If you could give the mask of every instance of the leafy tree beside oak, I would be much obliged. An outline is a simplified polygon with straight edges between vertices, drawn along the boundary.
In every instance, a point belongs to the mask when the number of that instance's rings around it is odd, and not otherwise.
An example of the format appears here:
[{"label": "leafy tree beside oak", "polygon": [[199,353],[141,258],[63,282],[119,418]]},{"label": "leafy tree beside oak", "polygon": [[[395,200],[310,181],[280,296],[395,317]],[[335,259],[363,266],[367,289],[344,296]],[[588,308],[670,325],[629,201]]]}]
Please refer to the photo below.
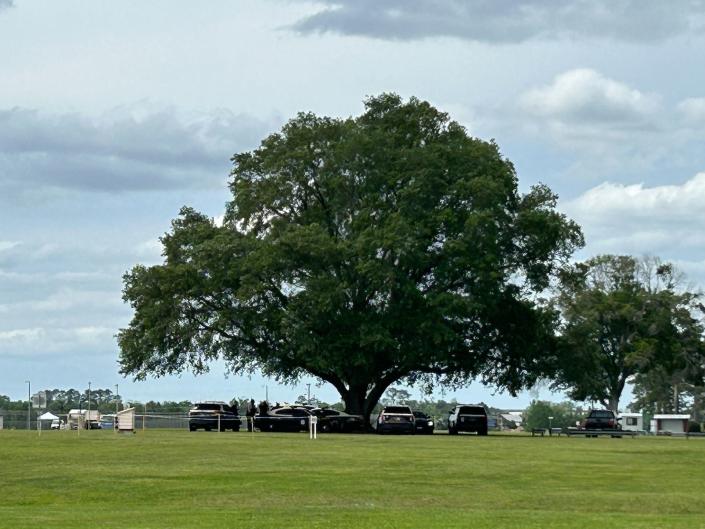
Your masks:
[{"label": "leafy tree beside oak", "polygon": [[364,113],[356,118],[337,119],[302,113],[265,139],[256,150],[235,155],[230,187],[233,195],[222,225],[186,207],[162,239],[164,263],[153,267],[135,266],[124,278],[124,299],[132,305],[135,314],[129,326],[119,332],[121,372],[141,378],[186,370],[205,371],[210,361],[222,357],[236,373],[259,369],[285,383],[309,373],[337,388],[348,412],[368,415],[386,389],[399,380],[456,384],[475,377],[513,393],[544,374],[553,345],[554,313],[532,302],[532,294],[545,288],[558,267],[584,242],[579,227],[555,210],[556,196],[545,186],[535,186],[528,194],[519,194],[514,166],[502,156],[496,144],[469,137],[464,128],[425,102],[386,94],[366,100]]},{"label": "leafy tree beside oak", "polygon": [[682,288],[680,276],[671,265],[652,258],[638,259],[631,256],[604,255],[567,267],[562,274],[560,288],[555,300],[562,315],[558,376],[552,388],[568,390],[571,399],[596,401],[616,412],[625,384],[636,376],[642,387],[650,380],[684,381],[701,385],[705,371],[705,344],[703,340],[703,307],[697,294]]}]

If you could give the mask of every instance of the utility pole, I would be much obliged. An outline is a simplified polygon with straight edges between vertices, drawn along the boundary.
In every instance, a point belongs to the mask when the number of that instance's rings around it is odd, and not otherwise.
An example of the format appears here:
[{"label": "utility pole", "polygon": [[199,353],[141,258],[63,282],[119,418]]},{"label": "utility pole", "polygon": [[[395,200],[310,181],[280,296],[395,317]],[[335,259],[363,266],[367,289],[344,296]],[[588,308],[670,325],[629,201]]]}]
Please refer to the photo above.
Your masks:
[{"label": "utility pole", "polygon": [[24,381],[27,383],[28,387],[28,404],[27,423],[27,430],[31,430],[31,382],[28,380]]},{"label": "utility pole", "polygon": [[311,399],[310,388],[311,384],[309,383],[307,383],[307,404],[310,405],[311,403]]}]

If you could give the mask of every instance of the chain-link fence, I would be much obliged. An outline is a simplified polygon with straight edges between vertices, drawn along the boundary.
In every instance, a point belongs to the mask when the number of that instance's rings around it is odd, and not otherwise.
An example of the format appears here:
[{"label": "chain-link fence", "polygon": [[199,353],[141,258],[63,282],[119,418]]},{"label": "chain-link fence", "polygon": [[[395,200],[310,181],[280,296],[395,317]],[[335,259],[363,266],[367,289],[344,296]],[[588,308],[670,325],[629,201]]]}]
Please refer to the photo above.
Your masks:
[{"label": "chain-link fence", "polygon": [[[26,430],[28,427],[27,417],[28,413],[26,410],[22,411],[12,411],[0,410],[0,414],[2,426],[5,429],[21,429]],[[36,420],[39,415],[32,410],[30,417],[30,428],[36,428]]]},{"label": "chain-link fence", "polygon": [[[189,423],[189,417],[187,412],[151,412],[147,411],[146,415],[143,411],[135,414],[135,427],[139,429],[143,428],[148,429],[163,428],[174,429],[188,429]],[[14,411],[0,410],[0,427],[7,430],[24,430],[28,429],[27,411]],[[113,427],[114,414],[103,414],[98,422],[103,429],[109,429]],[[38,413],[32,410],[30,414],[29,428],[33,430],[38,429],[38,418],[43,412]],[[69,424],[68,415],[64,413],[53,413],[65,424]],[[41,429],[46,430],[51,428],[52,420],[41,421]]]}]

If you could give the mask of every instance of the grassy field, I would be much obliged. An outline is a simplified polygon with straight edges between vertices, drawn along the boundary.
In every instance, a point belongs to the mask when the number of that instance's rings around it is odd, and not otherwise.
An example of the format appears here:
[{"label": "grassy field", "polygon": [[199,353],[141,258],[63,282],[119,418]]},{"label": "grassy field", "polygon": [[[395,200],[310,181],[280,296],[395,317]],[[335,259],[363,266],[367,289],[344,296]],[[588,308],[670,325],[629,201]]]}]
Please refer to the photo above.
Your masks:
[{"label": "grassy field", "polygon": [[408,437],[363,435],[328,435],[311,442],[304,434],[191,433],[182,431],[149,430],[133,436],[118,436],[111,432],[44,432],[0,431],[0,528],[287,528],[534,528],[667,528],[705,528],[705,439],[582,439],[503,436],[478,437],[437,435]]}]

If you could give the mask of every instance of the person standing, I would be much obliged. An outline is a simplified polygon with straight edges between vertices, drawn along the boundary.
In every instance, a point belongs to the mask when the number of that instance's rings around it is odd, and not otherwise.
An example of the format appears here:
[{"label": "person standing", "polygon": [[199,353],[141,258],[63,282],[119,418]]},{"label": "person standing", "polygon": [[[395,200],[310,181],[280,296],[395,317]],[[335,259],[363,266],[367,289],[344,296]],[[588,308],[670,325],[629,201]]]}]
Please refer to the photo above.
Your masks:
[{"label": "person standing", "polygon": [[246,410],[247,424],[248,432],[252,432],[254,427],[254,417],[257,411],[257,407],[254,399],[250,399],[249,404],[248,402]]}]

